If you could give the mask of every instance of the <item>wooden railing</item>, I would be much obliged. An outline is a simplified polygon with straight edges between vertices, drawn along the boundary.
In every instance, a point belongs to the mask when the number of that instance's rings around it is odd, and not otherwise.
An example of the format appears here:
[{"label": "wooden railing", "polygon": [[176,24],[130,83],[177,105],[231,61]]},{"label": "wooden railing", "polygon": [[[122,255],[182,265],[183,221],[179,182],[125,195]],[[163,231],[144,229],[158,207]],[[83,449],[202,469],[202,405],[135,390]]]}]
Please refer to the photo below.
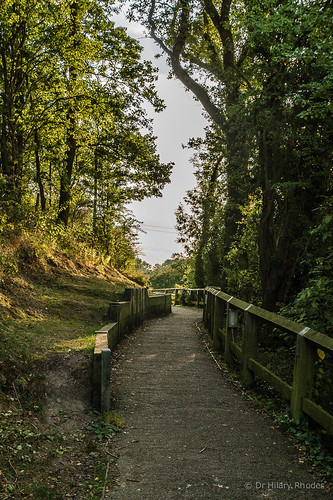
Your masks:
[{"label": "wooden railing", "polygon": [[173,305],[184,305],[200,307],[204,307],[204,298],[205,288],[183,288],[177,287],[175,288],[171,288],[151,289],[150,292],[152,294],[171,294],[173,301]]},{"label": "wooden railing", "polygon": [[[241,367],[241,376],[244,383],[251,386],[256,377],[266,382],[280,394],[283,398],[289,402],[292,418],[297,419],[304,414],[310,417],[326,429],[329,433],[333,433],[333,416],[312,400],[315,370],[315,365],[318,358],[318,349],[325,354],[333,354],[333,339],[308,327],[238,299],[214,288],[208,287],[205,291],[204,324],[210,333],[213,343],[213,348],[217,351],[223,352],[226,364],[233,364],[233,357],[239,360]],[[258,333],[263,324],[295,336],[295,351],[292,383],[286,382],[258,361]],[[233,336],[237,321],[237,315],[242,315],[242,326],[241,341],[236,343]]]},{"label": "wooden railing", "polygon": [[[204,308],[203,313],[204,324],[212,339],[214,351],[223,353],[226,364],[234,364],[234,359],[238,360],[241,366],[241,377],[246,386],[251,386],[256,379],[264,381],[279,393],[282,398],[289,402],[291,414],[295,420],[306,414],[333,435],[333,416],[313,400],[313,389],[319,350],[324,354],[333,355],[333,339],[304,325],[300,324],[229,295],[215,288],[209,287],[203,289],[166,288],[149,290],[149,296],[146,289],[127,289],[124,302],[110,303],[110,318],[112,322],[96,332],[96,344],[94,356],[94,382],[96,387],[97,407],[101,406],[102,410],[107,410],[109,398],[108,390],[109,384],[109,368],[111,351],[129,328],[142,322],[145,317],[170,313],[172,296],[176,305],[190,305]],[[273,328],[295,337],[294,362],[292,381],[285,381],[260,361],[258,339],[259,333],[263,326],[269,326],[271,336]],[[239,343],[235,337],[235,330],[242,331]],[[242,328],[237,327],[237,323],[242,325]]]}]

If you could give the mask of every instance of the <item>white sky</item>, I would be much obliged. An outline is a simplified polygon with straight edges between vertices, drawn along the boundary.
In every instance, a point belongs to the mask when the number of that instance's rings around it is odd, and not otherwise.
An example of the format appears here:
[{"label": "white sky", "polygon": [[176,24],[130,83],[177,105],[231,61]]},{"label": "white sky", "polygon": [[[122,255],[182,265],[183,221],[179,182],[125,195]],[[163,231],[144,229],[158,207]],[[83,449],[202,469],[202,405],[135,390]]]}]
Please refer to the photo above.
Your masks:
[{"label": "white sky", "polygon": [[139,202],[132,203],[129,207],[137,219],[144,223],[142,227],[148,234],[140,233],[140,242],[141,258],[151,264],[161,263],[170,257],[172,253],[182,252],[182,246],[175,242],[177,233],[174,227],[176,222],[174,212],[183,198],[187,190],[195,186],[192,163],[188,162],[194,151],[182,148],[182,144],[186,144],[191,137],[203,136],[207,122],[202,115],[202,105],[194,100],[191,93],[186,91],[180,82],[174,79],[166,79],[170,69],[166,64],[164,56],[157,59],[153,56],[161,52],[151,39],[145,38],[143,28],[135,23],[129,23],[123,15],[114,16],[115,25],[126,27],[129,35],[137,39],[144,48],[142,57],[147,60],[151,60],[154,66],[159,67],[159,78],[156,84],[157,91],[166,104],[166,109],[160,113],[155,113],[149,104],[147,110],[149,116],[154,118],[153,128],[157,146],[157,151],[163,163],[175,162],[170,184],[165,187],[162,198],[152,198]]}]

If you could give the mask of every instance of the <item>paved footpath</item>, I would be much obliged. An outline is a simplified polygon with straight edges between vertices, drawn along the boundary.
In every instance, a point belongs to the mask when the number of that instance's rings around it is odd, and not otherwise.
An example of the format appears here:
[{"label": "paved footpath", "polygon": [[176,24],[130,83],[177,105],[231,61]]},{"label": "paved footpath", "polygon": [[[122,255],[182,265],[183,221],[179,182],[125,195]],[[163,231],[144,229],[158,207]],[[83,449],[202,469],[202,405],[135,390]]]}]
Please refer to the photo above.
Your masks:
[{"label": "paved footpath", "polygon": [[175,308],[170,316],[150,321],[136,331],[130,339],[120,349],[112,370],[112,390],[116,398],[114,409],[124,417],[127,425],[126,432],[116,436],[112,454],[120,456],[115,461],[119,475],[117,487],[110,489],[105,498],[115,500],[167,500],[190,499],[202,500],[279,499],[299,499],[328,498],[320,483],[310,473],[307,466],[300,464],[298,452],[278,430],[274,429],[270,418],[255,411],[246,398],[242,397],[229,381],[225,380],[202,343],[196,324],[202,318],[202,312],[195,309],[185,308]]}]

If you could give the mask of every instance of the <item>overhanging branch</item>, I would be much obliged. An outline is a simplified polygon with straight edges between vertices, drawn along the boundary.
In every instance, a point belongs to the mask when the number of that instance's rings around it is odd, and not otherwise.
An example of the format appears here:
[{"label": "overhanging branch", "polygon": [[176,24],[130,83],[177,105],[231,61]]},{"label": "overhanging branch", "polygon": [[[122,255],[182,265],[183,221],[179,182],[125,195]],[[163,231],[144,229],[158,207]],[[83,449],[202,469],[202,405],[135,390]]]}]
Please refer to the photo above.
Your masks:
[{"label": "overhanging branch", "polygon": [[226,126],[226,119],[224,115],[217,106],[213,102],[205,88],[194,79],[181,64],[180,58],[185,46],[187,29],[188,29],[188,6],[186,0],[184,2],[184,7],[181,14],[179,32],[172,49],[169,49],[162,39],[156,34],[156,24],[154,20],[155,7],[156,5],[155,0],[151,0],[151,5],[148,17],[148,21],[150,28],[150,34],[153,39],[170,58],[173,70],[175,75],[183,84],[186,88],[192,92],[201,103],[204,109],[215,123],[222,129]]}]

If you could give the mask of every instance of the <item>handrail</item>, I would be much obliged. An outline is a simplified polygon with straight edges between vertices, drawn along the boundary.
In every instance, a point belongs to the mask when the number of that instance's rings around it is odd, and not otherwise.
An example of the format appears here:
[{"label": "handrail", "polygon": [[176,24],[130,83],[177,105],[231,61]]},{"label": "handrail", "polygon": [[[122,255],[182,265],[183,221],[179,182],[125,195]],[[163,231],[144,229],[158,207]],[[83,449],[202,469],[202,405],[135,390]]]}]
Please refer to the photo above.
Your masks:
[{"label": "handrail", "polygon": [[[148,297],[148,292],[143,288],[141,292],[133,291],[128,291],[130,302],[110,303],[111,318],[114,322],[107,325],[97,332],[96,338],[97,362],[97,368],[94,372],[98,373],[99,381],[103,369],[101,365],[101,358],[104,351],[102,338],[106,339],[107,346],[114,346],[120,339],[119,326],[122,322],[122,332],[128,323],[131,324],[134,317],[140,323],[143,318],[142,312],[154,314],[171,309],[171,298],[170,291],[174,292],[176,302],[181,303],[180,294],[188,294],[184,304],[189,305],[204,306],[203,317],[204,323],[212,338],[214,350],[223,352],[226,364],[232,364],[235,356],[241,363],[241,377],[246,386],[251,386],[257,377],[265,381],[290,403],[290,410],[293,418],[297,419],[303,415],[307,415],[318,423],[329,432],[333,434],[333,416],[312,400],[312,392],[315,374],[315,364],[318,357],[317,352],[318,348],[325,352],[333,354],[333,339],[315,330],[279,315],[234,297],[213,287],[190,289],[174,287],[172,288],[148,290],[151,294],[160,293],[149,297],[151,304],[148,309],[143,297]],[[290,385],[258,361],[257,354],[259,327],[263,322],[295,335],[296,345],[294,361],[293,381]],[[244,325],[241,346],[233,340],[233,331],[235,326],[232,322],[232,315],[235,310],[244,315]],[[107,398],[101,390],[102,408]],[[108,366],[109,353],[105,352],[106,366]],[[106,369],[106,380],[110,377]],[[132,319],[128,320],[129,313]]]},{"label": "handrail", "polygon": [[207,287],[205,290],[220,298],[234,307],[239,310],[248,312],[252,315],[272,325],[282,328],[287,331],[294,334],[300,334],[306,327],[307,331],[302,335],[308,340],[316,344],[320,348],[324,348],[333,354],[333,338],[307,327],[306,326],[269,311],[249,303],[243,301],[227,294],[210,287]]},{"label": "handrail", "polygon": [[[151,289],[148,291],[153,294],[156,293],[162,293],[167,294],[171,293],[174,298],[174,305],[190,305],[190,306],[194,305],[198,307],[204,307],[204,296],[205,288],[190,288],[172,287],[169,288]],[[186,295],[186,297],[182,295]]]},{"label": "handrail", "polygon": [[[233,355],[241,361],[241,376],[244,383],[249,386],[253,384],[256,377],[268,382],[282,397],[290,402],[291,416],[296,419],[304,415],[308,415],[333,435],[333,416],[311,399],[315,373],[315,363],[318,358],[317,352],[318,348],[324,352],[333,353],[333,339],[313,329],[274,313],[248,303],[212,287],[206,287],[205,292],[204,323],[212,337],[214,350],[224,352],[224,359],[227,364],[233,363]],[[293,379],[292,386],[264,366],[256,359],[257,349],[257,339],[260,323],[267,323],[294,335],[296,340]],[[235,309],[244,314],[244,324],[241,347],[232,340],[233,327],[231,321],[232,313]]]},{"label": "handrail", "polygon": [[179,287],[171,287],[169,288],[151,289],[149,289],[149,291],[154,292],[163,292],[171,290],[178,290],[182,291],[182,290],[191,292],[192,291],[203,291],[206,289],[204,288],[189,288],[183,287],[185,288]]}]

